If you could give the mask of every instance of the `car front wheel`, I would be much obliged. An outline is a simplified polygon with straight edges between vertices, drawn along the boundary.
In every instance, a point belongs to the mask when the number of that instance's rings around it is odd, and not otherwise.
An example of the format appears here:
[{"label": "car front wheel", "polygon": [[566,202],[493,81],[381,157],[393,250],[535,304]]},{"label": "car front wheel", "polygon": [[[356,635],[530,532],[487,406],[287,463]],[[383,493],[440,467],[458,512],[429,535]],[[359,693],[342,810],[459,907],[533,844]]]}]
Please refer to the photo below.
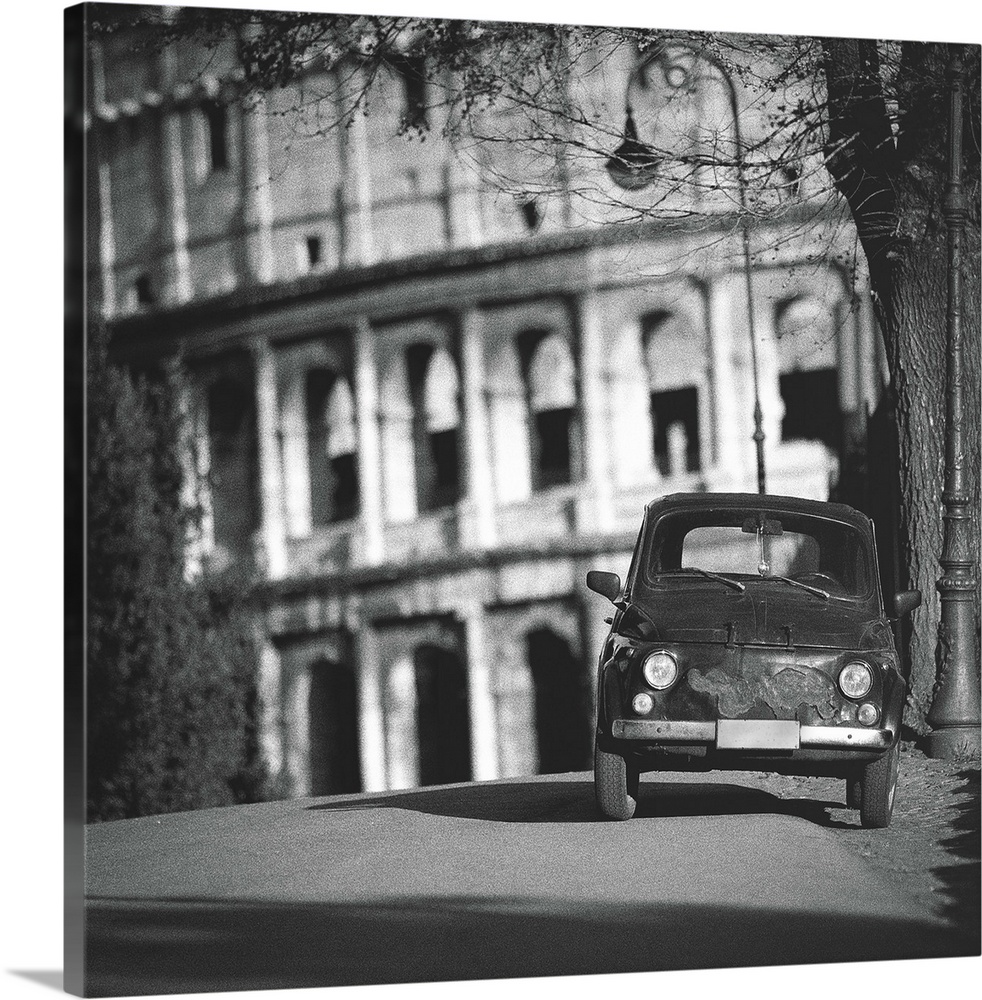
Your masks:
[{"label": "car front wheel", "polygon": [[884,755],[864,767],[861,779],[861,793],[860,816],[862,826],[866,828],[884,828],[889,826],[893,811],[899,768],[899,741]]},{"label": "car front wheel", "polygon": [[636,766],[631,764],[620,755],[606,752],[597,747],[595,751],[595,792],[598,805],[602,813],[609,818],[619,820],[629,820],[635,813],[638,792],[639,772]]}]

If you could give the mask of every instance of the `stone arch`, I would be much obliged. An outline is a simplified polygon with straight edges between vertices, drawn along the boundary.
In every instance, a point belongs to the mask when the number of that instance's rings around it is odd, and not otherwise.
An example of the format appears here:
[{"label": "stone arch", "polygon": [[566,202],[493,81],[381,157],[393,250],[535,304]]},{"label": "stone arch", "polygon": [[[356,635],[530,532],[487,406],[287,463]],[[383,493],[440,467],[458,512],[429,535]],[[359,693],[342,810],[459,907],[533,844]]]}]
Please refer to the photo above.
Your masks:
[{"label": "stone arch", "polygon": [[347,378],[325,368],[314,368],[307,372],[305,384],[308,454],[311,500],[311,519],[313,524],[324,524],[353,517],[357,513],[358,499],[356,430],[353,398]]},{"label": "stone arch", "polygon": [[450,354],[445,348],[439,347],[433,350],[426,364],[422,387],[422,408],[420,434],[422,447],[417,450],[417,477],[420,484],[421,507],[440,508],[456,502],[460,496],[460,460],[459,437],[460,412],[459,397],[460,390],[457,366]]},{"label": "stone arch", "polygon": [[386,519],[394,524],[413,520],[417,514],[415,471],[415,447],[413,437],[413,411],[405,356],[400,353],[390,358],[382,374],[379,404],[381,425],[382,474],[384,507]]},{"label": "stone arch", "polygon": [[308,727],[310,794],[320,795],[361,792],[361,777],[357,678],[351,665],[320,658],[311,665],[308,693]]},{"label": "stone arch", "polygon": [[835,367],[837,354],[836,343],[837,334],[834,307],[815,296],[807,293],[792,296],[779,301],[775,309],[775,334],[777,340],[780,371],[799,371]]},{"label": "stone arch", "polygon": [[585,671],[569,640],[548,626],[538,625],[526,633],[526,654],[534,686],[535,726],[539,773],[556,773],[584,769],[590,766],[592,716],[590,694]]},{"label": "stone arch", "polygon": [[642,345],[649,385],[654,460],[659,472],[666,475],[698,471],[703,465],[704,444],[700,416],[704,395],[708,388],[706,343],[687,314],[679,311],[657,310],[642,317]]},{"label": "stone arch", "polygon": [[576,370],[569,344],[561,334],[553,332],[543,335],[536,345],[530,361],[528,378],[530,407],[535,412],[558,409],[572,409],[576,404]]},{"label": "stone arch", "polygon": [[834,306],[813,295],[801,294],[780,301],[775,310],[775,332],[780,392],[784,407],[781,429],[781,440],[819,440],[836,452],[841,444],[843,429],[842,413],[839,401],[838,333]]},{"label": "stone arch", "polygon": [[211,384],[207,393],[209,471],[208,476],[214,542],[222,548],[240,552],[248,547],[259,522],[256,489],[258,478],[258,462],[254,403],[252,389],[236,379],[220,378]]},{"label": "stone arch", "polygon": [[340,375],[335,381],[327,400],[326,409],[328,432],[327,450],[329,455],[334,458],[347,454],[352,454],[356,451],[357,443],[354,400],[350,384],[346,377]]},{"label": "stone arch", "polygon": [[441,347],[434,350],[427,365],[424,386],[424,398],[425,424],[428,431],[435,432],[454,429],[458,426],[460,418],[459,405],[459,378],[456,365],[447,350]]},{"label": "stone arch", "polygon": [[418,782],[423,785],[468,781],[471,777],[471,740],[467,674],[465,664],[459,654],[436,644],[424,643],[416,648],[413,658],[416,702],[416,727],[418,754]]},{"label": "stone arch", "polygon": [[529,359],[526,366],[532,466],[532,485],[537,489],[572,482],[576,477],[578,451],[576,438],[577,424],[577,372],[568,338],[558,332],[527,331],[519,335],[519,352]]},{"label": "stone arch", "polygon": [[357,433],[354,401],[350,383],[346,377],[338,376],[327,399],[326,410],[328,432],[327,437],[327,450],[332,476],[333,503],[335,519],[344,519],[356,516],[359,503],[359,488],[357,458]]}]

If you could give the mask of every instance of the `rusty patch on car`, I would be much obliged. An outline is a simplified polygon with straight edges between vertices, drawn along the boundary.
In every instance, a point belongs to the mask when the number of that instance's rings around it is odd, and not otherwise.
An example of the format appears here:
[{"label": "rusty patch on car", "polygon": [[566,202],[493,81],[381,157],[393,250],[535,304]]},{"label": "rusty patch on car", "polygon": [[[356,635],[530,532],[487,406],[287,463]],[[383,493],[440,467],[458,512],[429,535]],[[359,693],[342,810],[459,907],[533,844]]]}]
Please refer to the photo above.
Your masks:
[{"label": "rusty patch on car", "polygon": [[793,718],[800,705],[811,708],[823,719],[829,719],[836,714],[836,688],[830,677],[818,670],[806,667],[787,667],[770,676],[750,678],[735,676],[720,667],[715,667],[705,673],[697,669],[690,670],[687,674],[688,685],[695,691],[716,697],[720,716],[728,718],[737,718],[752,710],[764,706],[770,708],[776,718]]}]

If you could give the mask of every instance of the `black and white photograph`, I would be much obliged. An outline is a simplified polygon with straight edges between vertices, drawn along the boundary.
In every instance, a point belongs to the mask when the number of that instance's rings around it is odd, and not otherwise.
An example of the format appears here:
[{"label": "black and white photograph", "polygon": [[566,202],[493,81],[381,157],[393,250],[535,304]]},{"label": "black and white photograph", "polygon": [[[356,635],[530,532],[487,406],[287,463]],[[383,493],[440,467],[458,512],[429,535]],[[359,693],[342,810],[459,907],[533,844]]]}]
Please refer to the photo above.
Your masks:
[{"label": "black and white photograph", "polygon": [[980,952],[980,38],[976,19],[907,37],[885,16],[858,30],[844,17],[810,31],[679,11],[505,6],[357,5],[353,11],[89,2],[65,9],[65,906],[63,979],[22,971],[22,980],[93,997],[357,987],[540,989],[682,989],[700,971],[778,968],[827,992],[914,964],[947,992],[953,963],[977,971]]}]

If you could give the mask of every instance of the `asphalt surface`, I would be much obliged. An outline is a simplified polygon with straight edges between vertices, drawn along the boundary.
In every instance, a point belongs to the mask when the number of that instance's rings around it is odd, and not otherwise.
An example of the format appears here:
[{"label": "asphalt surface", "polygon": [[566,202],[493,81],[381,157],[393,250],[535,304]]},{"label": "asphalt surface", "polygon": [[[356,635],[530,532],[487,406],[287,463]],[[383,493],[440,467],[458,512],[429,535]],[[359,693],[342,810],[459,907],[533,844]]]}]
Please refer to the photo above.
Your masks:
[{"label": "asphalt surface", "polygon": [[966,955],[975,952],[888,873],[876,869],[812,818],[823,803],[785,802],[769,794],[719,778],[660,775],[643,783],[637,818],[623,824],[598,819],[589,774],[569,774],[359,796],[301,800],[163,816],[91,826],[87,834],[87,993],[94,996],[494,978]]}]

